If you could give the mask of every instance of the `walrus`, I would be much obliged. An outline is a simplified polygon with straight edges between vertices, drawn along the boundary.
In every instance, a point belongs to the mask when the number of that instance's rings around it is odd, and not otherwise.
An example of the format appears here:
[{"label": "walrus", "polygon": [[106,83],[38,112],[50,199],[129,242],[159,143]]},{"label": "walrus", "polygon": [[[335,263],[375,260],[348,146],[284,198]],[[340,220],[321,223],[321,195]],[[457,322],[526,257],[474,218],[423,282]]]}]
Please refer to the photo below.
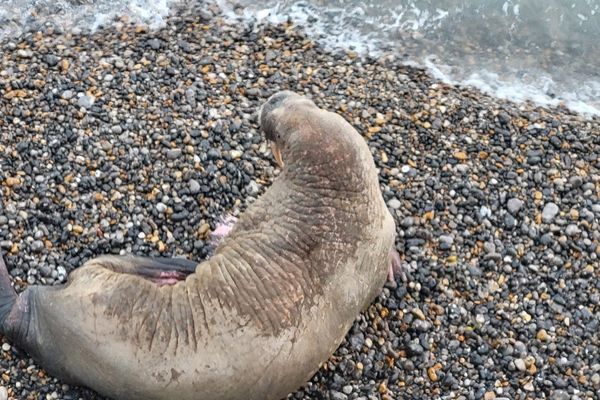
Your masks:
[{"label": "walrus", "polygon": [[207,261],[197,262],[176,258],[152,258],[106,255],[93,259],[71,272],[64,286],[30,286],[18,295],[13,289],[7,268],[0,256],[0,330],[12,343],[26,351],[50,373],[66,382],[87,387],[114,399],[201,400],[280,399],[303,385],[338,347],[358,314],[372,302],[385,282],[394,254],[395,223],[381,195],[376,167],[366,142],[342,116],[318,108],[312,100],[285,90],[270,97],[259,112],[261,130],[273,146],[273,154],[282,171],[269,188],[238,219]]}]

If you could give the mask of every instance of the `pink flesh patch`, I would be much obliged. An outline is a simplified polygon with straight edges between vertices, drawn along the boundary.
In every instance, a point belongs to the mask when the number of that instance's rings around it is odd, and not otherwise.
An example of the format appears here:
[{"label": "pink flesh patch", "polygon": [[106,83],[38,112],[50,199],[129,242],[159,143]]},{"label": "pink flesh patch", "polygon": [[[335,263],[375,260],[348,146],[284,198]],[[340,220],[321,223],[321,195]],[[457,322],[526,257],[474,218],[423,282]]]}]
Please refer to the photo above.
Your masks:
[{"label": "pink flesh patch", "polygon": [[148,279],[155,283],[159,286],[173,285],[180,281],[184,281],[187,276],[187,274],[176,271],[161,271],[157,276],[151,277]]},{"label": "pink flesh patch", "polygon": [[217,241],[227,236],[232,231],[233,227],[237,220],[237,218],[232,216],[227,216],[219,223],[215,229],[211,234],[212,239]]},{"label": "pink flesh patch", "polygon": [[160,286],[164,286],[173,285],[180,281],[179,279],[171,278],[154,278],[150,280],[155,283],[160,287]]}]

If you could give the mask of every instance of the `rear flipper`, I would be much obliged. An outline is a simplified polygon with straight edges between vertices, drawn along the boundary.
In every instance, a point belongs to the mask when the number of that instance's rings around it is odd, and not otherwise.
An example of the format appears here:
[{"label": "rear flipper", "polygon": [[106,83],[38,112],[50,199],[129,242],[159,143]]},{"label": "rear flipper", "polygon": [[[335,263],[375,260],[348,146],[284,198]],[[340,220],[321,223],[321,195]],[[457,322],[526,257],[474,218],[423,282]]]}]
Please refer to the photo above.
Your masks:
[{"label": "rear flipper", "polygon": [[4,335],[16,345],[28,351],[32,355],[36,354],[36,350],[33,339],[30,334],[30,323],[32,310],[31,303],[31,290],[27,290],[18,295],[12,286],[9,273],[1,254],[0,255],[0,333]]},{"label": "rear flipper", "polygon": [[116,272],[136,275],[154,282],[160,286],[171,285],[183,280],[189,275],[195,272],[198,262],[177,258],[149,257],[125,256],[114,256],[106,255],[87,261],[86,265],[98,265]]},{"label": "rear flipper", "polygon": [[10,276],[1,254],[0,255],[0,330],[5,334],[5,328],[4,330],[5,323],[15,304],[18,298],[18,296],[11,283]]},{"label": "rear flipper", "polygon": [[406,272],[402,266],[401,259],[399,254],[394,247],[391,251],[391,259],[388,271],[388,281],[395,282],[395,278],[398,277],[405,283],[408,279]]},{"label": "rear flipper", "polygon": [[69,355],[54,345],[56,339],[44,329],[47,325],[46,316],[43,306],[48,304],[47,300],[52,300],[51,294],[60,290],[62,286],[30,286],[18,295],[11,284],[10,276],[1,254],[0,255],[0,333],[14,345],[42,364],[45,370],[58,377],[65,383],[79,385],[83,384],[64,368],[63,359]]},{"label": "rear flipper", "polygon": [[[155,258],[133,257],[111,257],[108,261],[114,266],[115,262],[119,265],[113,270],[125,273],[129,273],[141,276],[154,282],[161,286],[174,284],[181,280],[184,280],[189,274],[194,273],[198,263],[180,258]],[[237,221],[236,217],[229,215],[221,219],[221,221],[210,234],[209,251],[210,256],[227,235],[229,235]],[[101,257],[103,262],[106,257]]]}]

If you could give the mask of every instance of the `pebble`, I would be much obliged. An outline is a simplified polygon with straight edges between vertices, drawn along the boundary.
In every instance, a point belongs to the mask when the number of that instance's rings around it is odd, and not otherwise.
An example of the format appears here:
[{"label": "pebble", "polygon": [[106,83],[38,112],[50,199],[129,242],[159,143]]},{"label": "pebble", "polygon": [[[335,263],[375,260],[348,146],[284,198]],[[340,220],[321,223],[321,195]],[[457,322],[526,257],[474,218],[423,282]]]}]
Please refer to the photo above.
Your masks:
[{"label": "pebble", "polygon": [[49,67],[53,67],[57,65],[59,61],[59,59],[56,55],[52,54],[46,54],[48,55],[44,56],[44,61]]},{"label": "pebble", "polygon": [[88,109],[92,107],[95,102],[95,97],[91,95],[84,95],[78,98],[77,104],[81,107]]},{"label": "pebble", "polygon": [[391,198],[387,203],[389,207],[396,210],[400,208],[401,206],[401,201],[395,198]]},{"label": "pebble", "polygon": [[336,391],[331,391],[330,394],[330,398],[333,400],[344,400],[348,399],[348,396],[346,394]]},{"label": "pebble", "polygon": [[486,218],[486,217],[490,217],[492,214],[491,209],[486,206],[481,206],[479,213],[480,213],[481,217]]},{"label": "pebble", "polygon": [[197,180],[193,179],[189,181],[189,189],[191,194],[196,194],[200,192],[201,190],[201,186],[199,182]]},{"label": "pebble", "polygon": [[44,243],[38,239],[31,244],[31,250],[36,253],[42,251],[44,248]]},{"label": "pebble", "polygon": [[600,388],[600,374],[596,373],[594,373],[591,378],[591,382],[596,388]]},{"label": "pebble", "polygon": [[18,57],[28,59],[33,57],[33,52],[30,50],[23,49],[19,49],[16,54],[17,54]]},{"label": "pebble", "polygon": [[70,90],[66,90],[61,94],[61,98],[67,100],[71,99],[74,95],[74,92]]},{"label": "pebble", "polygon": [[543,210],[542,213],[542,219],[545,223],[549,223],[553,221],[559,211],[559,206],[552,202],[550,202],[545,205]]},{"label": "pebble", "polygon": [[524,359],[518,358],[514,360],[514,364],[518,371],[525,372],[527,369]]},{"label": "pebble", "polygon": [[570,224],[566,227],[565,232],[566,234],[571,237],[579,235],[581,232],[581,231],[577,225],[573,224]]},{"label": "pebble", "polygon": [[230,157],[235,160],[236,159],[240,159],[243,154],[243,152],[238,150],[231,150],[230,153]]},{"label": "pebble", "polygon": [[157,203],[155,207],[156,209],[159,213],[164,214],[166,212],[167,208],[167,207],[164,203],[160,202],[158,203]]},{"label": "pebble", "polygon": [[182,150],[177,148],[178,149],[170,149],[166,151],[166,155],[167,159],[172,160],[174,160],[180,158],[182,154]]},{"label": "pebble", "polygon": [[507,204],[507,208],[509,212],[513,215],[517,215],[519,211],[520,211],[524,204],[522,200],[516,198],[512,198],[508,200]]},{"label": "pebble", "polygon": [[441,235],[439,238],[439,245],[441,250],[447,250],[451,249],[454,242],[454,237],[450,235]]}]

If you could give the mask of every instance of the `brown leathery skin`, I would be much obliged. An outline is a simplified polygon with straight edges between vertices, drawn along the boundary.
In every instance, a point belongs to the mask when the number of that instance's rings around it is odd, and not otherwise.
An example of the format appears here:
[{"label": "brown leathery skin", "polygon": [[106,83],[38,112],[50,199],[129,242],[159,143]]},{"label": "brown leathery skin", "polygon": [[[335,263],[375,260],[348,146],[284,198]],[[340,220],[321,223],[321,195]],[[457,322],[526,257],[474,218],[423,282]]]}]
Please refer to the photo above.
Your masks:
[{"label": "brown leathery skin", "polygon": [[210,259],[198,265],[195,272],[182,281],[170,286],[161,286],[128,272],[136,263],[124,257],[104,256],[90,261],[70,274],[68,284],[62,288],[30,287],[20,298],[29,308],[27,323],[12,324],[5,333],[41,362],[50,372],[71,382],[87,386],[115,399],[211,399],[280,399],[306,382],[338,346],[358,313],[374,299],[385,281],[396,228],[381,196],[375,166],[365,140],[340,116],[317,108],[309,99],[287,92],[262,108],[261,123],[267,137],[275,140],[281,149],[285,166],[273,185],[242,215],[229,236],[224,239]]}]

